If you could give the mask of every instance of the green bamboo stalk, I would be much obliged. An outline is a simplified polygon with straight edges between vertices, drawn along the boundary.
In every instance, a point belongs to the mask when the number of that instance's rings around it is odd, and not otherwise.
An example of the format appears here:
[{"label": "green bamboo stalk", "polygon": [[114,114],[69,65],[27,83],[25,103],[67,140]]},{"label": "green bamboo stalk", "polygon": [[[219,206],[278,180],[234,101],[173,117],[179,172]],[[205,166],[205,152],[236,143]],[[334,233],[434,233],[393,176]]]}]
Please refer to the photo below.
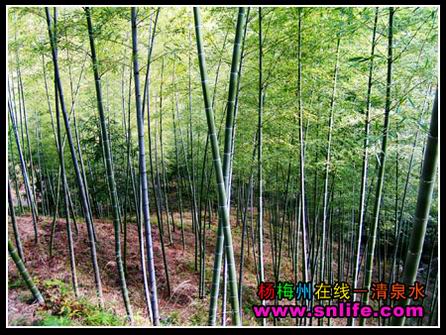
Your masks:
[{"label": "green bamboo stalk", "polygon": [[303,253],[302,258],[304,262],[303,269],[304,281],[308,282],[308,274],[306,233],[305,234],[306,220],[305,191],[305,144],[303,120],[302,95],[301,89],[302,85],[302,44],[302,8],[298,8],[298,69],[297,92],[299,135],[300,150],[299,155],[300,188],[300,211],[302,230],[302,251]]},{"label": "green bamboo stalk", "polygon": [[[336,56],[335,67],[333,75],[333,84],[331,97],[330,101],[329,124],[328,126],[327,149],[325,160],[325,168],[324,175],[325,173],[324,186],[323,208],[322,225],[322,242],[321,261],[320,265],[321,277],[321,281],[324,281],[325,277],[324,275],[325,255],[326,226],[327,225],[328,209],[328,187],[330,170],[331,160],[332,136],[334,113],[334,107],[336,91],[337,83],[339,56],[340,40],[340,36],[338,36],[337,41],[336,52]],[[302,184],[304,181],[302,178]]]},{"label": "green bamboo stalk", "polygon": [[[262,142],[262,132],[263,122],[262,118],[263,114],[264,96],[264,85],[262,76],[263,66],[263,50],[262,27],[262,8],[259,6],[258,13],[259,31],[258,35],[259,45],[259,74],[258,97],[258,139],[257,162],[257,184],[258,210],[257,222],[258,232],[258,262],[259,266],[258,270],[259,282],[265,282],[264,265],[263,236],[263,178],[262,171],[263,173],[262,163],[263,159],[262,155],[263,151]],[[266,327],[266,318],[262,318],[262,325]],[[265,301],[261,300],[262,305],[265,305]]]},{"label": "green bamboo stalk", "polygon": [[[363,287],[370,291],[372,276],[374,255],[377,237],[378,226],[383,189],[387,146],[389,123],[389,119],[391,100],[392,69],[393,41],[393,25],[394,7],[389,7],[388,46],[386,92],[386,99],[385,106],[382,145],[381,151],[379,157],[379,163],[377,184],[374,207],[374,213],[370,233],[370,240],[368,252],[366,260],[364,283]],[[369,295],[365,294],[363,297],[363,304],[368,304],[369,299]],[[366,320],[363,317],[360,321],[360,325],[364,325]]]},{"label": "green bamboo stalk", "polygon": [[[199,217],[198,220],[199,224],[203,226],[202,248],[205,250],[203,246],[205,242],[205,231],[204,227],[206,218],[204,218],[202,224],[202,206],[204,202],[205,212],[206,213],[207,206],[207,201],[209,198],[209,192],[204,192],[205,179],[208,179],[208,186],[211,179],[206,172],[206,169],[208,162],[209,134],[207,134],[206,139],[203,158],[202,165],[201,174],[200,191],[198,195],[199,199],[198,200],[199,206],[198,213]],[[223,57],[222,56],[226,45],[227,37],[229,33],[229,28],[226,32],[221,50],[214,81],[214,85],[212,98],[212,102],[211,106],[214,108],[215,103],[217,86],[219,75]],[[200,288],[199,290],[201,298],[205,295],[205,263],[204,259],[206,254],[203,251],[203,256],[201,261],[200,282]]]},{"label": "green bamboo stalk", "polygon": [[430,306],[430,313],[428,323],[428,325],[432,326],[433,324],[434,317],[436,310],[438,306],[438,276],[436,276],[434,285],[433,294]]},{"label": "green bamboo stalk", "polygon": [[53,215],[51,227],[50,237],[49,246],[49,257],[51,258],[53,255],[54,235],[55,237],[56,222],[59,212],[60,191],[61,173],[61,167],[59,163],[59,167],[57,177],[57,187],[55,203],[55,209]]},{"label": "green bamboo stalk", "polygon": [[31,190],[30,182],[29,180],[25,162],[19,136],[16,119],[12,108],[10,98],[8,101],[8,109],[15,137],[17,149],[18,150],[21,169],[25,185],[26,192],[29,204],[31,208],[31,210],[34,232],[34,240],[36,244],[38,242],[37,217],[35,209],[35,199]]},{"label": "green bamboo stalk", "polygon": [[100,274],[97,259],[96,248],[93,230],[93,224],[86,198],[85,187],[82,179],[77,160],[73,141],[69,119],[65,104],[62,84],[59,72],[59,66],[57,53],[56,36],[56,21],[52,22],[51,16],[48,7],[45,7],[45,11],[53,61],[54,69],[55,84],[57,88],[56,99],[59,99],[64,121],[69,146],[77,183],[79,189],[80,197],[83,213],[87,227],[88,236],[91,254],[93,268],[97,294],[101,309],[104,305],[104,304]]},{"label": "green bamboo stalk", "polygon": [[[68,190],[68,186],[65,169],[64,154],[64,147],[63,145],[57,148],[60,170],[62,188],[62,192],[64,196],[65,214],[67,233],[68,247],[68,251],[70,259],[70,265],[72,281],[73,290],[76,297],[79,295],[76,271],[76,267],[74,249],[74,245],[72,235],[70,219]],[[57,85],[55,85],[56,99],[56,105],[57,137],[57,143],[61,143],[62,140],[60,120],[60,110],[58,101],[57,96]],[[52,256],[53,244],[55,232],[56,222],[54,219],[52,226],[50,241],[50,257]],[[57,202],[60,200],[58,198]],[[74,218],[74,212],[73,215]]]},{"label": "green bamboo stalk", "polygon": [[[374,65],[374,57],[376,42],[376,34],[379,9],[375,8],[374,26],[372,36],[372,42],[370,56],[368,83],[366,103],[364,139],[363,150],[363,157],[361,178],[360,202],[358,216],[358,225],[357,229],[355,261],[353,271],[353,288],[356,288],[358,284],[360,252],[361,251],[362,233],[365,214],[365,196],[367,183],[369,143],[370,119],[371,96],[373,71]],[[349,325],[354,325],[355,319],[349,319]],[[353,302],[356,298],[356,294],[353,294]]]},{"label": "green bamboo stalk", "polygon": [[133,315],[130,303],[123,265],[122,261],[120,235],[120,222],[119,203],[114,174],[114,170],[112,165],[110,143],[109,135],[105,121],[105,117],[102,99],[101,81],[98,68],[99,65],[96,53],[90,7],[86,7],[85,12],[87,21],[90,45],[93,72],[94,74],[97,104],[102,132],[102,139],[104,147],[107,175],[107,177],[111,193],[111,201],[113,209],[113,218],[115,241],[115,255],[120,281],[122,294],[128,318],[131,323],[133,322]]},{"label": "green bamboo stalk", "polygon": [[147,174],[145,156],[144,129],[144,122],[141,100],[139,75],[138,50],[137,27],[137,17],[136,8],[132,6],[131,11],[132,37],[132,49],[133,65],[135,89],[136,108],[137,114],[138,141],[139,149],[139,163],[141,195],[143,219],[146,237],[146,246],[150,291],[150,297],[151,301],[153,325],[158,327],[160,320],[158,302],[155,270],[154,261],[153,246],[150,222],[149,201],[147,179]]},{"label": "green bamboo stalk", "polygon": [[21,258],[24,263],[25,261],[22,243],[21,244],[20,234],[17,226],[15,214],[14,205],[12,198],[10,183],[8,177],[8,202],[9,210],[11,218],[11,222],[12,224],[15,242],[15,244],[17,248],[19,257]]},{"label": "green bamboo stalk", "polygon": [[[16,48],[15,53],[16,58],[17,74],[18,85],[19,101],[21,101],[20,107],[20,112],[23,113],[23,118],[25,127],[26,143],[27,151],[24,153],[28,155],[27,159],[30,165],[30,172],[29,176],[30,188],[32,192],[32,200],[29,200],[35,203],[30,205],[33,212],[33,221],[35,215],[35,220],[38,221],[38,208],[36,202],[36,191],[35,184],[34,167],[31,146],[29,132],[27,112],[26,108],[25,99],[24,89],[20,65],[20,61],[18,52],[18,48]],[[23,149],[25,151],[25,142],[22,141]],[[17,36],[15,33],[15,42],[17,42]],[[23,141],[23,126],[22,129],[22,139]],[[27,160],[24,155],[25,162]]]},{"label": "green bamboo stalk", "polygon": [[[433,106],[430,127],[423,159],[423,163],[422,172],[419,185],[417,203],[414,218],[411,236],[405,262],[403,273],[402,282],[407,285],[412,285],[416,279],[418,269],[421,257],[429,215],[436,175],[438,159],[438,89],[437,89]],[[393,318],[391,322],[392,326],[403,326],[406,318],[402,317],[400,318]],[[410,303],[411,299],[399,301],[398,305],[403,307]]]},{"label": "green bamboo stalk", "polygon": [[37,300],[39,304],[43,305],[45,302],[43,296],[34,283],[25,266],[22,260],[18,254],[11,241],[8,238],[8,249],[9,253],[15,264],[20,274],[36,300]]},{"label": "green bamboo stalk", "polygon": [[[159,134],[160,152],[161,168],[162,188],[160,184],[160,189],[164,196],[164,200],[166,215],[168,236],[169,240],[169,244],[173,244],[172,232],[171,223],[173,227],[174,223],[173,217],[169,208],[169,201],[168,197],[169,193],[169,187],[166,176],[166,168],[164,158],[163,133],[163,94],[164,72],[164,58],[162,58],[160,86],[159,99]],[[169,217],[171,217],[171,221],[170,223]]]},{"label": "green bamboo stalk", "polygon": [[[192,59],[191,55],[192,45],[190,27],[188,30],[188,40],[189,44],[188,55],[188,106],[189,118],[188,131],[186,140],[189,147],[189,159],[185,161],[186,170],[188,178],[191,201],[192,225],[194,236],[194,266],[197,271],[197,259],[200,255],[200,262],[203,262],[203,253],[201,239],[201,225],[198,218],[198,212],[196,194],[195,169],[194,158],[193,142],[192,119],[192,73],[191,75],[192,67]],[[200,266],[200,276],[202,276],[201,269],[201,263]],[[185,151],[184,152],[185,160],[187,156]],[[188,162],[190,162],[190,168]]]},{"label": "green bamboo stalk", "polygon": [[16,195],[17,201],[18,199],[19,211],[19,216],[22,212],[23,214],[23,207],[20,193],[19,188],[17,175],[15,169],[15,165],[16,167],[14,156],[14,152],[12,149],[12,141],[8,141],[9,147],[9,151],[7,151],[11,153],[11,160],[10,160],[12,167],[12,172],[14,183],[14,187]]},{"label": "green bamboo stalk", "polygon": [[[195,7],[193,9],[194,15],[196,38],[199,63],[204,102],[211,145],[218,190],[219,218],[221,218],[221,225],[219,224],[219,231],[223,230],[228,262],[229,278],[229,285],[231,290],[232,320],[233,324],[239,326],[241,325],[238,299],[236,275],[232,242],[232,236],[229,221],[229,213],[222,167],[219,152],[213,111],[209,94],[208,81],[204,51],[201,30],[201,21],[199,8]],[[209,311],[209,325],[215,325],[216,315],[216,306],[221,265],[223,242],[223,238],[221,238],[219,232],[216,233],[218,237],[214,263],[213,282],[211,296],[211,303]],[[240,36],[243,31],[245,12],[245,8],[240,8],[237,24],[237,32],[236,36]],[[236,80],[237,76],[237,65],[236,63],[231,75],[232,81]],[[234,81],[231,86],[230,96],[234,97],[235,89]],[[237,42],[236,42],[233,47],[237,49]],[[232,118],[229,124],[232,128]],[[242,37],[236,38],[239,42]],[[230,142],[225,144],[230,146]]]},{"label": "green bamboo stalk", "polygon": [[[406,197],[408,190],[409,182],[412,172],[414,156],[420,130],[421,129],[417,129],[414,140],[412,144],[412,149],[407,171],[401,202],[399,213],[396,217],[396,221],[395,225],[397,230],[396,241],[393,254],[392,259],[391,275],[390,282],[393,282],[396,278],[398,272],[396,268],[397,258],[397,254],[401,243],[401,236],[403,220],[403,215],[406,204]],[[421,112],[419,117],[418,122],[421,122],[423,115],[428,104],[427,102],[430,91],[431,93],[431,88],[429,85],[423,104]]]},{"label": "green bamboo stalk", "polygon": [[183,211],[182,188],[182,178],[180,173],[179,158],[178,146],[177,131],[177,121],[175,116],[179,109],[178,92],[176,88],[176,83],[175,76],[176,64],[174,60],[172,75],[172,85],[173,83],[175,93],[174,106],[172,109],[172,120],[174,137],[175,153],[175,159],[177,182],[177,193],[179,206],[179,210],[181,231],[181,239],[182,243],[183,251],[185,250],[184,223],[183,218]]}]

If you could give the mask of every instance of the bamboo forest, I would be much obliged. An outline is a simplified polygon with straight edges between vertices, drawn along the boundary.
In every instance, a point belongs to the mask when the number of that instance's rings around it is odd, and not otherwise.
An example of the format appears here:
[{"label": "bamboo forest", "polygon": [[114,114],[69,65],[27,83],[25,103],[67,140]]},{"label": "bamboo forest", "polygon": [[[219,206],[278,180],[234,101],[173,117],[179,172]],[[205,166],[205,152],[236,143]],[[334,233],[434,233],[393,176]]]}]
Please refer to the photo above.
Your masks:
[{"label": "bamboo forest", "polygon": [[113,327],[315,327],[439,326],[439,290],[439,177],[438,120],[439,6],[320,7],[118,6],[7,6],[6,76],[7,230],[7,327]]}]

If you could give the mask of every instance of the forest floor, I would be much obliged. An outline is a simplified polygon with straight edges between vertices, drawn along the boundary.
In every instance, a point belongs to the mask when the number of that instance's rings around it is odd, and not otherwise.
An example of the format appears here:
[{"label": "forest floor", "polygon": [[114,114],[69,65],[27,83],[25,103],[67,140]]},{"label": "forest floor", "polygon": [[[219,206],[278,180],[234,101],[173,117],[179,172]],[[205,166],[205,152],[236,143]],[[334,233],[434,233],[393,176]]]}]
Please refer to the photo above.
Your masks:
[{"label": "forest floor", "polygon": [[[16,217],[23,246],[27,268],[48,303],[43,308],[37,305],[21,279],[11,259],[8,262],[8,324],[12,326],[40,325],[45,326],[112,326],[125,325],[125,310],[121,295],[118,274],[114,254],[114,231],[112,221],[95,219],[94,223],[98,240],[97,251],[105,304],[105,310],[101,311],[96,307],[97,302],[86,229],[84,222],[77,220],[78,235],[74,234],[74,244],[80,299],[74,299],[71,287],[71,275],[67,244],[65,220],[57,220],[54,239],[53,256],[49,256],[49,245],[52,217],[40,217],[38,224],[39,243],[35,244],[33,226],[31,216]],[[184,226],[185,248],[182,247],[179,214],[174,215],[175,228],[172,232],[172,243],[168,244],[168,237],[166,231],[164,237],[169,274],[171,295],[168,294],[158,230],[155,217],[152,222],[152,231],[161,321],[161,325],[170,326],[203,326],[207,324],[210,286],[213,266],[216,230],[216,223],[214,218],[207,235],[206,250],[206,268],[205,277],[207,294],[201,300],[198,295],[199,273],[195,270],[194,253],[194,235],[192,231],[190,213],[184,213]],[[146,311],[142,275],[140,269],[140,262],[137,224],[129,224],[127,236],[127,283],[136,326],[149,326],[150,322]],[[252,326],[259,325],[251,309],[253,304],[260,304],[256,292],[255,263],[251,252],[245,255],[245,264],[243,290],[243,324]],[[281,268],[281,281],[292,280],[291,262],[284,250],[284,255]],[[266,237],[264,246],[266,278],[273,278],[271,271],[271,247]],[[240,246],[241,226],[233,226],[234,246]],[[277,325],[288,326],[295,325],[295,320],[290,318],[277,321]],[[331,325],[342,326],[347,322],[340,319],[332,319]],[[239,264],[240,250],[235,249],[235,262]],[[230,325],[230,303],[228,302],[227,324]]]}]

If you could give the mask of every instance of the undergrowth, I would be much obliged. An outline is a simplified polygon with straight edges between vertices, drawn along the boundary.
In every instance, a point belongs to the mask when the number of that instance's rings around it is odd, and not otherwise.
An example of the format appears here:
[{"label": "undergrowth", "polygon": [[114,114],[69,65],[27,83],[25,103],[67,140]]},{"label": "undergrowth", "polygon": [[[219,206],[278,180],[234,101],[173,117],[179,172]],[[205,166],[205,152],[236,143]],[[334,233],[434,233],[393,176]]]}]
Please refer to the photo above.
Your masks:
[{"label": "undergrowth", "polygon": [[69,285],[58,279],[51,279],[43,282],[43,293],[45,296],[46,304],[38,310],[39,320],[36,325],[45,326],[71,326],[75,325],[92,326],[118,326],[125,325],[126,321],[117,315],[110,309],[101,309],[87,300],[83,297],[75,298]]}]

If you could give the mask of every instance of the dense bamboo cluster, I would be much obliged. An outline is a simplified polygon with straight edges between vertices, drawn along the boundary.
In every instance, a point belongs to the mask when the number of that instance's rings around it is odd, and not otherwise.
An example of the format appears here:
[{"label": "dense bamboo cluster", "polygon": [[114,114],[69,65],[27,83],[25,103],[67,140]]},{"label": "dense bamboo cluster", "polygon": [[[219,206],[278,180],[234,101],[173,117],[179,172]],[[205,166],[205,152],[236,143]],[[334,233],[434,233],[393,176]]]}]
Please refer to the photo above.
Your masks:
[{"label": "dense bamboo cluster", "polygon": [[[296,326],[433,325],[438,322],[438,185],[438,166],[437,12],[436,8],[300,8],[149,8],[145,7],[25,8],[9,8],[8,81],[8,170],[9,254],[27,288],[41,306],[48,300],[40,280],[35,282],[31,259],[35,250],[47,250],[46,261],[61,258],[59,247],[66,237],[67,272],[75,301],[88,298],[103,311],[109,308],[109,265],[125,311],[125,325],[139,325],[141,316],[152,326],[169,325],[182,288],[192,285],[186,310],[195,324],[212,326],[221,325]],[[328,318],[254,318],[253,305],[283,304],[278,295],[270,300],[258,298],[258,286],[265,282],[320,283],[349,283],[351,287],[374,291],[376,282],[412,284],[423,282],[425,297],[394,302],[390,297],[376,301],[368,294],[352,293],[351,300],[379,307],[386,304],[393,306],[421,305],[430,312],[420,319],[350,318],[341,321]],[[318,302],[294,296],[292,303],[309,306],[336,304],[336,298]],[[84,238],[89,250],[89,271],[85,274],[80,244]],[[85,277],[91,278],[97,298],[89,296]],[[32,225],[32,237],[25,227],[28,216]],[[107,241],[113,241],[114,251],[103,248]]]}]

